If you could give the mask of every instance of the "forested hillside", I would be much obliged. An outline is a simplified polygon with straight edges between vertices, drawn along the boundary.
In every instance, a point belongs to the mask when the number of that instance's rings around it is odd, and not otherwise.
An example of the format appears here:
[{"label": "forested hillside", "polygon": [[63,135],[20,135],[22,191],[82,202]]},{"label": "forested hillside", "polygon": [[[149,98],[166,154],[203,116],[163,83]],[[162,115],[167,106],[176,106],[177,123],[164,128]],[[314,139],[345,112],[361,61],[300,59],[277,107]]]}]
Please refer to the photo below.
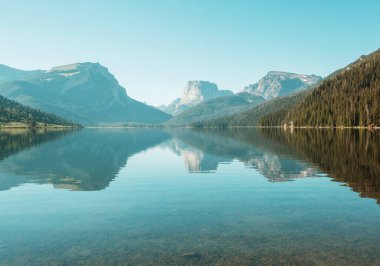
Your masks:
[{"label": "forested hillside", "polygon": [[346,126],[350,127],[363,126],[380,126],[380,49],[368,56],[362,57],[355,63],[347,67],[338,74],[331,78],[326,80],[308,94],[301,102],[290,109],[283,121],[279,121],[269,116],[262,124],[271,125],[280,125],[286,123],[290,123],[296,126],[324,126],[335,127]]},{"label": "forested hillside", "polygon": [[40,111],[32,108],[26,107],[20,104],[10,100],[0,95],[0,126],[8,125],[16,122],[18,126],[28,126],[30,127],[55,125],[66,126],[76,126],[76,125],[64,119],[57,116]]},{"label": "forested hillside", "polygon": [[268,101],[245,112],[239,113],[234,115],[206,121],[193,123],[192,126],[201,127],[224,127],[247,126],[282,126],[286,124],[301,127],[306,126],[315,127],[319,126],[328,127],[355,127],[380,126],[380,50],[369,55],[361,57],[356,61],[345,67],[334,72],[323,81],[308,90],[297,93],[287,96]]}]

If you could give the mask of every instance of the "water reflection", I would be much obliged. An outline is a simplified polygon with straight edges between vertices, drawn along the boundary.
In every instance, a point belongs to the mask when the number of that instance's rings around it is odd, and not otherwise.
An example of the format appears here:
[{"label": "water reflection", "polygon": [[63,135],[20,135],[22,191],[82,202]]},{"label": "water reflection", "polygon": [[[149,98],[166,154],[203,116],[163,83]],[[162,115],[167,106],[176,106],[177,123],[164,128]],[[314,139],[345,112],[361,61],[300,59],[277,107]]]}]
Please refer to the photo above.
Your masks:
[{"label": "water reflection", "polygon": [[[86,129],[61,139],[49,142],[43,145],[25,151],[8,158],[0,163],[0,169],[1,177],[0,189],[6,189],[11,186],[3,186],[2,184],[17,180],[12,186],[16,186],[25,183],[51,183],[57,188],[63,188],[73,190],[100,190],[106,188],[109,184],[117,175],[121,167],[125,166],[129,157],[139,152],[154,146],[169,138],[168,134],[162,131],[156,130],[131,129],[131,130],[118,129],[106,130]],[[16,142],[28,143],[29,134],[21,136],[17,136]],[[44,141],[49,140],[46,137]],[[16,149],[20,149],[19,145]]]},{"label": "water reflection", "polygon": [[380,204],[380,131],[358,130],[346,130],[342,129],[330,130],[325,129],[321,130],[312,130],[300,129],[293,132],[266,130],[262,130],[263,136],[278,143],[285,143],[290,147],[301,157],[305,160],[316,165],[336,182],[344,182],[363,197],[375,198]]},{"label": "water reflection", "polygon": [[230,163],[235,159],[243,162],[246,167],[256,169],[270,181],[273,182],[290,181],[296,178],[315,176],[316,172],[315,168],[310,167],[310,165],[295,157],[293,153],[289,151],[287,143],[277,143],[268,139],[258,130],[249,130],[245,129],[237,130],[180,130],[178,129],[169,131],[173,138],[169,147],[178,154],[182,155],[189,172],[215,172],[220,164]]},{"label": "water reflection", "polygon": [[[51,129],[47,130],[41,129],[36,130],[18,129],[2,129],[0,132],[0,161],[1,161],[11,156],[14,156],[19,153],[48,142],[62,138],[67,135],[74,132],[71,130],[66,130],[58,129],[60,130]],[[0,190],[6,190],[24,183],[28,182],[24,176],[14,176],[0,170]],[[19,167],[19,165],[15,165],[14,167]]]},{"label": "water reflection", "polygon": [[245,129],[225,130],[171,130],[170,132],[174,139],[171,148],[177,153],[182,155],[190,172],[205,172],[216,171],[220,163],[229,163],[236,159],[242,162],[248,167],[256,169],[270,181],[274,182],[294,180],[296,178],[313,177],[327,174],[333,181],[342,182],[349,186],[362,197],[374,198],[380,203],[380,131],[338,129],[334,130],[323,129],[319,130],[301,129],[290,131],[285,131],[281,129],[263,129],[249,130]]},{"label": "water reflection", "polygon": [[23,150],[42,144],[49,141],[57,139],[73,132],[72,130],[52,129],[35,129],[37,130],[19,129],[16,128],[12,129],[0,129],[0,160],[4,159]]},{"label": "water reflection", "polygon": [[216,172],[220,164],[228,164],[236,160],[242,162],[245,167],[254,169],[272,182],[290,181],[298,178],[315,177],[326,174],[335,181],[345,183],[362,197],[368,197],[380,200],[380,137],[378,131],[358,130],[304,130],[285,131],[281,129],[248,129],[226,130],[156,129],[86,129],[79,132],[59,131],[0,131],[0,189],[4,190],[27,183],[52,184],[57,188],[76,190],[100,190],[106,188],[126,164],[129,158],[139,152],[158,145],[162,148],[168,148],[183,159],[187,170],[192,173],[203,173]]}]

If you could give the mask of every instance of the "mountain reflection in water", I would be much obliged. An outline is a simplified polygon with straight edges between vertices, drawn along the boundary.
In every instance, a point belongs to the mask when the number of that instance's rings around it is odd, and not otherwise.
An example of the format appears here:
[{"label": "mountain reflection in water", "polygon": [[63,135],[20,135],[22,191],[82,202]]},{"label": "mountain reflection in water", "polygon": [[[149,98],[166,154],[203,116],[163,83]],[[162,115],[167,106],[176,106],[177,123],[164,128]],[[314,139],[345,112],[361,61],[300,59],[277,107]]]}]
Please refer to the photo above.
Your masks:
[{"label": "mountain reflection in water", "polygon": [[169,149],[182,158],[189,172],[196,174],[217,172],[219,164],[228,164],[236,160],[242,162],[245,167],[254,169],[272,182],[290,181],[298,178],[315,177],[326,175],[334,181],[341,182],[349,186],[362,197],[373,198],[380,202],[380,135],[379,131],[355,130],[300,129],[291,131],[279,129],[244,129],[216,130],[174,129],[86,129],[78,131],[8,131],[0,130],[0,189],[4,190],[27,183],[52,184],[57,188],[76,190],[101,190],[107,188],[126,164],[129,158],[140,152],[156,146]]},{"label": "mountain reflection in water", "polygon": [[[0,173],[10,173],[22,178],[21,183],[51,183],[57,188],[64,188],[72,190],[83,190],[87,191],[96,190],[101,190],[109,186],[110,182],[115,178],[121,168],[126,165],[128,158],[139,152],[154,146],[169,138],[168,134],[162,131],[141,129],[132,130],[116,129],[107,130],[105,129],[85,129],[55,141],[54,134],[63,134],[56,132],[52,135],[50,132],[44,140],[45,144],[26,150],[6,159],[0,163]],[[6,189],[8,186],[1,186],[5,179],[14,178],[14,176],[0,175],[0,189]],[[17,151],[30,146],[27,141],[18,141],[19,145]],[[16,183],[12,186],[20,185],[20,183]],[[29,138],[27,133],[24,137]],[[17,136],[19,140],[21,136]]]}]

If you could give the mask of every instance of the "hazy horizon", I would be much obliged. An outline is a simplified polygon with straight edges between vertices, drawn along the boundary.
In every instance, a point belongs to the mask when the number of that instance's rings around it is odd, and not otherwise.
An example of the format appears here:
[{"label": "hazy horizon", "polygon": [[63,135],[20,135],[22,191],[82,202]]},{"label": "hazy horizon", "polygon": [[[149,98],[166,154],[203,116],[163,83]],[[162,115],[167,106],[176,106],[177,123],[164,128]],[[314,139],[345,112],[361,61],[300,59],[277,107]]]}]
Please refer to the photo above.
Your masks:
[{"label": "hazy horizon", "polygon": [[26,70],[39,69],[49,69],[55,66],[81,62],[98,62],[108,68],[131,97],[155,106],[165,104],[182,95],[183,89],[188,80],[205,80],[214,82],[222,89],[228,89],[237,92],[247,85],[255,82],[269,71],[275,70],[324,76],[353,61],[361,55],[369,53],[379,48],[380,38],[376,33],[380,24],[380,2],[374,1],[359,2],[355,1],[321,1],[315,2],[293,1],[190,1],[71,1],[59,3],[54,1],[1,1],[0,8],[4,11],[1,18],[0,34],[3,38],[0,44],[0,64]]}]

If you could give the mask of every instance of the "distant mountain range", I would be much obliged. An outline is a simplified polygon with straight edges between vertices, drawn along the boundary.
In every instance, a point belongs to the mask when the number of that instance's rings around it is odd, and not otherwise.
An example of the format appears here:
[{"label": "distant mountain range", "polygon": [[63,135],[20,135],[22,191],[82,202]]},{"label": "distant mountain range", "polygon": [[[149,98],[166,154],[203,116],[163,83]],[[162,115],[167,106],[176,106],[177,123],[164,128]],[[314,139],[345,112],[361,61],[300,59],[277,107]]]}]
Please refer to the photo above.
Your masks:
[{"label": "distant mountain range", "polygon": [[102,125],[131,123],[142,123],[155,124],[164,122],[172,116],[152,107],[130,98],[123,87],[121,87],[113,75],[104,67],[97,63],[79,63],[52,68],[50,71],[25,71],[14,69],[4,66],[0,67],[0,88],[0,94],[21,104],[55,114],[85,125]]},{"label": "distant mountain range", "polygon": [[[183,97],[177,99],[169,106],[161,109],[176,115],[165,124],[170,125],[181,125],[215,119],[245,111],[260,105],[266,101],[297,92],[302,91],[314,85],[322,80],[322,77],[311,75],[305,75],[276,71],[270,72],[256,83],[245,87],[244,90],[236,94],[229,91],[220,91],[216,84],[204,82],[189,82],[185,89]],[[222,95],[229,94],[226,96]]]},{"label": "distant mountain range", "polygon": [[304,75],[275,71],[270,72],[256,83],[245,87],[241,92],[236,94],[228,90],[220,90],[216,84],[208,81],[188,81],[184,89],[183,96],[175,100],[167,106],[159,106],[160,110],[130,98],[112,74],[104,67],[97,63],[76,63],[52,68],[48,71],[41,70],[29,71],[15,69],[4,65],[0,65],[0,94],[12,100],[29,107],[37,109],[86,125],[123,125],[132,123],[141,124],[153,124],[182,125],[224,117],[245,111],[260,105],[266,101],[295,92],[304,90],[319,81],[323,78],[313,75]]},{"label": "distant mountain range", "polygon": [[[173,126],[226,127],[237,126],[316,126],[320,127],[363,126],[380,126],[380,50],[369,55],[361,57],[356,61],[343,68],[336,71],[324,79],[315,75],[307,75],[276,71],[269,72],[256,83],[245,87],[242,91],[236,94],[228,90],[220,90],[216,84],[208,81],[190,81],[186,84],[183,95],[167,106],[159,106],[160,110],[130,98],[112,74],[104,67],[97,63],[81,63],[55,67],[48,71],[39,70],[31,71],[23,71],[0,65],[0,94],[14,101],[3,98],[1,100],[11,106],[17,102],[29,107],[41,110],[29,109],[23,113],[21,105],[17,106],[19,116],[14,116],[9,107],[1,109],[0,123],[19,120],[29,124],[32,116],[38,118],[40,123],[54,122],[68,124],[67,120],[78,122],[87,125],[123,125],[132,123],[143,124],[157,124]],[[50,117],[46,112],[53,113]]]},{"label": "distant mountain range", "polygon": [[[207,127],[259,126],[280,126],[337,127],[368,127],[366,126],[376,127],[380,126],[380,50],[377,51],[367,56],[362,56],[356,61],[341,69],[334,72],[322,81],[318,78],[312,78],[313,82],[308,86],[309,90],[292,90],[294,93],[269,100],[247,111],[231,115],[205,121],[199,120],[191,124],[194,126]],[[268,99],[272,98],[273,93],[263,93],[268,90],[259,89],[259,85],[253,85],[252,90],[256,93],[268,95]]]}]

